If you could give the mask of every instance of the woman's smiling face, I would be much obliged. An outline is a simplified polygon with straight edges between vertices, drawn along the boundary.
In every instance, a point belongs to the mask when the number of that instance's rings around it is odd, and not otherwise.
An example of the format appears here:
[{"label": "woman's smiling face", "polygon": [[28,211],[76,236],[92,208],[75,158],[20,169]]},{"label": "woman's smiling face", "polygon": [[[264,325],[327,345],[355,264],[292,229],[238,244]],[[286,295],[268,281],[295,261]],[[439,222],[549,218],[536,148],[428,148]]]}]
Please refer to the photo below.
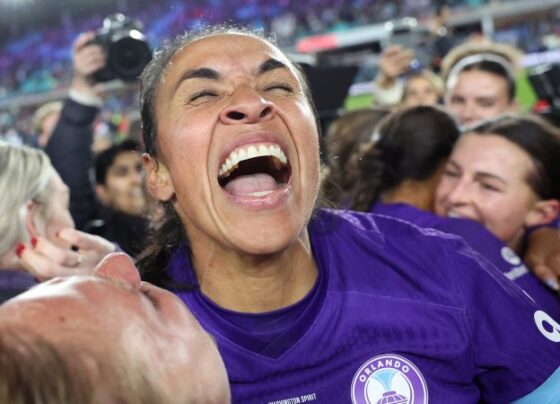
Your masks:
[{"label": "woman's smiling face", "polygon": [[531,212],[539,198],[528,183],[529,176],[535,169],[533,162],[524,150],[501,136],[488,134],[484,135],[468,134],[462,136],[455,146],[439,185],[436,194],[436,210],[439,215],[470,218],[483,224],[499,238],[512,247],[516,248],[525,230],[525,226],[530,225]]},{"label": "woman's smiling face", "polygon": [[149,189],[161,200],[172,199],[184,225],[193,249],[198,245],[236,251],[245,254],[270,254],[284,250],[301,235],[314,207],[319,184],[319,157],[318,134],[313,110],[306,96],[300,74],[281,51],[264,40],[246,34],[219,34],[197,40],[187,45],[172,58],[156,93],[156,106],[158,161],[147,164]]}]

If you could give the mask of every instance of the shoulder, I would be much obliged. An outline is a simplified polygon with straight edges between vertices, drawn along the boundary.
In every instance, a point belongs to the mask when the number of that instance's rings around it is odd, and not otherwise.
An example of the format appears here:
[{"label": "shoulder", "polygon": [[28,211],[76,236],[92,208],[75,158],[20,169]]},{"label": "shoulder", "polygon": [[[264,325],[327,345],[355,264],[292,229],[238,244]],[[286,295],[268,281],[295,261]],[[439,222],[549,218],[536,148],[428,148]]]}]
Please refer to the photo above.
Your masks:
[{"label": "shoulder", "polygon": [[[399,298],[426,301],[461,308],[465,308],[458,289],[461,287],[458,274],[471,271],[468,267],[477,268],[476,256],[459,237],[428,228],[422,228],[402,220],[375,214],[344,211],[321,211],[310,228],[310,235],[317,261],[328,271],[332,280],[330,288],[349,289],[369,294],[382,294]],[[473,257],[473,260],[463,259],[464,255]]]}]

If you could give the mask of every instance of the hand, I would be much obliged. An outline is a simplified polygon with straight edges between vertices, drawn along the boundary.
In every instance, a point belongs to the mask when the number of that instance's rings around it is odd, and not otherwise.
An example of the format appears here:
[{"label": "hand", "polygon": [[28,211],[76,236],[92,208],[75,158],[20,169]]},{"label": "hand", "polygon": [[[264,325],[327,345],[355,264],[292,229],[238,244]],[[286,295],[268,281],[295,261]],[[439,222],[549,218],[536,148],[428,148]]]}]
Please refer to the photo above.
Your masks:
[{"label": "hand", "polygon": [[413,50],[404,48],[399,45],[390,45],[382,52],[378,64],[379,71],[375,81],[382,87],[386,88],[392,86],[396,78],[405,73],[406,73],[414,57],[414,53]]},{"label": "hand", "polygon": [[20,256],[21,261],[24,267],[42,281],[56,276],[87,275],[92,274],[96,266],[106,255],[115,251],[115,245],[101,237],[89,234],[70,228],[65,228],[58,232],[58,240],[51,241],[43,237],[37,237],[32,245],[26,245]]},{"label": "hand", "polygon": [[524,260],[530,269],[551,288],[556,291],[560,291],[559,285],[560,275],[560,233],[556,228],[543,227],[533,231],[529,237],[527,249]]},{"label": "hand", "polygon": [[74,74],[72,82],[72,88],[77,91],[89,93],[97,94],[97,90],[95,87],[95,82],[93,78],[93,74],[105,66],[106,62],[106,56],[101,46],[90,42],[95,38],[95,32],[87,32],[79,35],[73,45],[73,64]]}]

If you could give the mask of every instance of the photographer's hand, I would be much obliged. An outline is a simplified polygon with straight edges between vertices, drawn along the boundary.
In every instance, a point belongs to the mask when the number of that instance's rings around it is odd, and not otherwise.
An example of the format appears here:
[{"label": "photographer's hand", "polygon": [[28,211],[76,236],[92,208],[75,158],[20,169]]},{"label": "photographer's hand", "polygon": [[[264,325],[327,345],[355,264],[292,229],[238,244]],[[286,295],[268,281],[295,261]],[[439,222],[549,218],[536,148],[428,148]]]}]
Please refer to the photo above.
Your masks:
[{"label": "photographer's hand", "polygon": [[403,74],[408,70],[411,63],[414,58],[414,54],[413,50],[401,47],[400,45],[390,45],[381,54],[378,64],[379,69],[375,81],[380,87],[385,88],[393,86],[397,77]]},{"label": "photographer's hand", "polygon": [[73,45],[73,76],[71,89],[86,95],[90,95],[95,97],[99,97],[99,89],[94,80],[93,74],[105,66],[106,62],[106,57],[101,46],[91,42],[95,39],[95,32],[87,32],[79,35]]}]

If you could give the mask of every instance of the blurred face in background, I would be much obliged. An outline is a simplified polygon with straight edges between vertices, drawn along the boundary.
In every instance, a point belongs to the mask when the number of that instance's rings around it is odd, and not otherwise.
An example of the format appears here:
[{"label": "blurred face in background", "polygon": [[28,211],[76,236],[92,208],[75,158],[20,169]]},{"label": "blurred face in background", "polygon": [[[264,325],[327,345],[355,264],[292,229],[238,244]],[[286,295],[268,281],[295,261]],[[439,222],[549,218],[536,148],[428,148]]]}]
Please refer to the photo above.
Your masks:
[{"label": "blurred face in background", "polygon": [[516,110],[516,104],[514,100],[510,100],[508,89],[508,84],[506,79],[496,74],[479,70],[467,70],[458,74],[456,80],[452,80],[448,85],[445,103],[447,109],[458,121],[463,126],[471,126],[484,120],[496,117],[507,112],[512,112]]},{"label": "blurred face in background", "polygon": [[132,151],[124,151],[116,155],[114,162],[107,171],[105,179],[105,184],[98,184],[96,188],[99,197],[104,204],[118,211],[132,215],[141,215],[145,213],[147,205],[147,199],[144,186],[144,179],[142,158],[139,152]]},{"label": "blurred face in background", "polygon": [[536,169],[528,154],[517,145],[498,135],[489,135],[466,134],[459,139],[448,162],[436,192],[436,213],[443,216],[468,218],[479,222],[500,239],[513,249],[519,249],[524,231],[527,227],[540,224],[539,198],[528,182],[529,175]]},{"label": "blurred face in background", "polygon": [[407,107],[412,107],[426,105],[435,105],[438,103],[440,95],[437,89],[430,81],[430,80],[422,76],[414,76],[409,79],[405,85],[403,100],[403,105]]}]

